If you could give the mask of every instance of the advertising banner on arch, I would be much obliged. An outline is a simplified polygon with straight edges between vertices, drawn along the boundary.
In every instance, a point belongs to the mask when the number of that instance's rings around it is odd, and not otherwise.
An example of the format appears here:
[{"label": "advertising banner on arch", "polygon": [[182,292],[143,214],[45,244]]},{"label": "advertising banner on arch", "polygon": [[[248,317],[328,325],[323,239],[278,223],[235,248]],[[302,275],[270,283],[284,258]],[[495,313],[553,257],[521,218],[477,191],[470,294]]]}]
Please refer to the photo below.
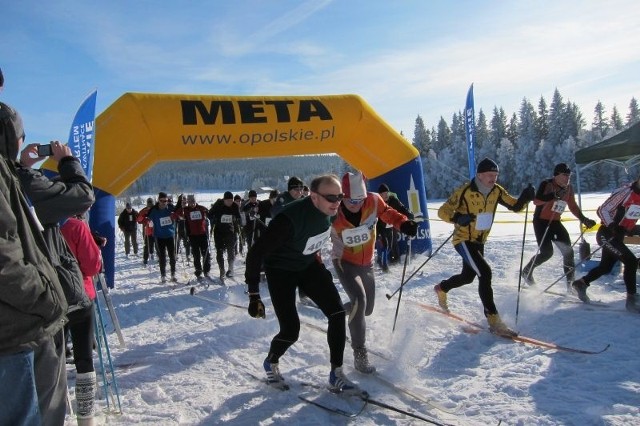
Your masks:
[{"label": "advertising banner on arch", "polygon": [[474,179],[476,167],[475,160],[475,143],[476,137],[474,104],[473,83],[468,90],[465,109],[465,125],[467,146],[469,173],[469,179]]},{"label": "advertising banner on arch", "polygon": [[[412,253],[418,253],[431,254],[432,246],[428,216],[426,194],[424,190],[422,162],[420,156],[401,166],[376,178],[368,180],[368,191],[377,192],[378,187],[384,183],[390,188],[390,192],[394,193],[397,197],[413,214],[415,219],[419,225],[416,239],[412,241]],[[401,234],[401,241],[403,248],[407,237]]]}]

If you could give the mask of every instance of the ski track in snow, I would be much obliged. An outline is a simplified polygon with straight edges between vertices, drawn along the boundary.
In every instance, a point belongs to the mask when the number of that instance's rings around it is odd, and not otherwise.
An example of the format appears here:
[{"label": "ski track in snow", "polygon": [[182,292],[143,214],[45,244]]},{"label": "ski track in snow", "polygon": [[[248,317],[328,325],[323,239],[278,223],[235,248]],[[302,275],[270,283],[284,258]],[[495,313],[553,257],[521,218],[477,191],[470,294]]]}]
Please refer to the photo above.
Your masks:
[{"label": "ski track in snow", "polygon": [[[577,348],[600,349],[610,342],[609,351],[596,355],[565,353],[508,341],[486,333],[466,334],[460,324],[435,313],[426,312],[408,300],[437,304],[432,285],[460,271],[461,261],[449,241],[404,288],[395,333],[391,332],[398,298],[385,298],[401,284],[402,264],[394,265],[386,275],[376,269],[376,308],[367,321],[368,347],[391,357],[390,362],[370,354],[370,359],[385,377],[456,412],[448,414],[393,391],[379,381],[355,372],[349,343],[345,350],[345,372],[375,399],[455,425],[585,425],[623,425],[640,423],[640,341],[637,337],[640,316],[624,312],[625,288],[620,274],[603,277],[589,287],[590,298],[614,305],[615,309],[591,309],[579,304],[561,303],[561,298],[532,291],[520,292],[518,322],[515,326],[519,268],[522,243],[522,223],[495,223],[484,253],[492,266],[495,299],[504,321],[524,335]],[[246,371],[263,376],[261,364],[278,327],[265,283],[260,286],[267,317],[263,320],[250,318],[246,310],[192,297],[186,279],[193,276],[190,267],[185,271],[179,257],[177,264],[181,285],[160,284],[156,263],[150,269],[142,266],[141,256],[126,259],[119,241],[116,256],[116,286],[111,292],[127,345],[120,348],[108,314],[105,320],[122,400],[122,415],[104,414],[105,402],[101,387],[97,398],[101,422],[112,425],[298,424],[302,425],[339,424],[377,425],[384,424],[423,424],[418,420],[369,405],[356,420],[334,415],[299,400],[297,382],[325,383],[329,374],[327,335],[302,324],[300,338],[280,361],[282,374],[295,385],[289,392],[276,391],[250,377]],[[197,295],[246,307],[243,257],[236,261],[236,277],[226,280],[226,286],[199,287]],[[476,282],[449,292],[449,309],[470,320],[484,323]],[[539,288],[544,288],[561,275],[561,257],[556,251],[552,259],[534,271]],[[432,219],[431,232],[434,250],[451,234],[451,226]],[[582,198],[587,217],[596,218],[594,210],[608,194],[588,194]],[[299,310],[303,321],[326,326],[321,312],[303,305]],[[536,253],[536,243],[530,223],[524,247],[524,263]],[[410,262],[408,272],[421,265],[427,257],[417,254]],[[574,242],[579,234],[577,222],[566,222]],[[439,202],[429,203],[429,216],[434,219]],[[595,233],[586,233],[587,239],[595,249]],[[206,195],[198,195],[199,204],[210,205]],[[564,279],[553,290],[565,292]],[[212,271],[217,271],[214,254]],[[339,285],[344,302],[348,299]]]}]

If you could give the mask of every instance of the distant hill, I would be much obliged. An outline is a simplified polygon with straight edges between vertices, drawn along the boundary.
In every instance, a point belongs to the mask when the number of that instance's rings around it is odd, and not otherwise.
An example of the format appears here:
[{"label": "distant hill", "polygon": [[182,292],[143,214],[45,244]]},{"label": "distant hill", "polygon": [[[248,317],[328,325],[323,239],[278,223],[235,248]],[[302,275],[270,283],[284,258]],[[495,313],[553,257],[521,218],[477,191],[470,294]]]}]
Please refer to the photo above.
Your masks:
[{"label": "distant hill", "polygon": [[297,156],[247,159],[167,162],[158,164],[141,177],[121,195],[125,198],[162,191],[174,193],[205,192],[213,188],[235,188],[256,189],[260,187],[271,187],[281,190],[286,190],[286,182],[290,176],[296,176],[302,179],[307,184],[316,176],[328,173],[333,173],[340,176],[347,170],[351,169],[343,159],[336,155],[313,155],[311,156]]}]

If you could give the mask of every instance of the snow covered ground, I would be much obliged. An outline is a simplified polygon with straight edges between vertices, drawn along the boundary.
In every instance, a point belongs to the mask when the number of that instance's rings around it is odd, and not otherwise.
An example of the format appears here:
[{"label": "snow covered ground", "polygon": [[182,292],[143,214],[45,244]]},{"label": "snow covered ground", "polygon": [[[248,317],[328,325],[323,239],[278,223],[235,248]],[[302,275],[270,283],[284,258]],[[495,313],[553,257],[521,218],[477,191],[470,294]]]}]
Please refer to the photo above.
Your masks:
[{"label": "snow covered ground", "polygon": [[[401,281],[402,264],[392,266],[390,273],[376,272],[377,285],[376,308],[368,320],[368,347],[384,357],[370,354],[371,361],[385,377],[446,408],[446,412],[394,391],[378,380],[355,372],[350,346],[345,350],[345,369],[349,377],[371,393],[372,398],[453,425],[611,425],[640,424],[640,340],[638,336],[640,317],[624,311],[625,292],[621,274],[604,277],[589,288],[591,298],[611,305],[606,309],[564,302],[562,297],[538,293],[562,274],[559,253],[536,270],[537,288],[518,293],[518,274],[523,243],[523,215],[499,214],[485,252],[493,268],[493,285],[497,306],[506,323],[516,328],[521,334],[571,347],[596,350],[612,345],[603,354],[589,355],[562,352],[505,340],[487,333],[469,334],[460,324],[442,315],[422,310],[416,303],[436,304],[433,285],[459,271],[462,263],[449,241],[406,286],[402,294],[395,332],[391,332],[398,299],[387,300],[385,294],[396,290]],[[263,376],[261,365],[277,325],[266,286],[261,289],[267,317],[263,321],[247,315],[242,258],[237,261],[236,277],[224,287],[213,285],[190,296],[191,269],[178,257],[178,275],[183,284],[174,288],[160,282],[156,263],[144,268],[141,258],[125,258],[120,242],[116,257],[116,287],[111,292],[127,345],[120,347],[114,333],[109,335],[122,401],[122,415],[100,413],[100,421],[111,425],[197,425],[228,424],[293,425],[356,424],[361,425],[418,424],[422,421],[370,405],[354,420],[327,412],[299,400],[297,395],[308,390],[295,383],[303,382],[326,383],[329,371],[326,335],[303,323],[299,340],[281,360],[281,371],[295,386],[288,392],[275,391],[251,377],[247,372]],[[448,293],[452,312],[484,324],[476,282]],[[437,220],[438,201],[429,204],[433,245],[435,250],[450,234],[453,227]],[[596,219],[595,209],[608,194],[589,194],[583,200],[586,216]],[[299,310],[304,322],[321,326],[325,323],[321,312],[302,305]],[[524,246],[525,263],[536,252],[535,237],[529,223]],[[425,262],[426,256],[416,255],[406,268],[410,272]],[[577,221],[566,222],[574,242],[579,234]],[[199,195],[199,202],[208,207],[214,195]],[[553,289],[565,293],[565,283],[562,279]],[[586,237],[596,249],[593,232]],[[99,399],[101,411],[105,408],[105,399]],[[114,330],[107,318],[107,332]]]}]

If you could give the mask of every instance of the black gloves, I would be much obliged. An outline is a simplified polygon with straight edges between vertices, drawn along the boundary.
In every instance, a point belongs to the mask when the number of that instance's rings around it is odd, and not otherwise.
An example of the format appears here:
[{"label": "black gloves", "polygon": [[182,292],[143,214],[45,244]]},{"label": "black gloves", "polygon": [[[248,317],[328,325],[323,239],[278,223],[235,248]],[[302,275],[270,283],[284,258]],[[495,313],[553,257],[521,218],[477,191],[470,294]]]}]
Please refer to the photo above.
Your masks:
[{"label": "black gloves", "polygon": [[523,189],[518,199],[518,203],[525,204],[531,201],[535,198],[535,191],[534,187],[530,184],[524,189]]},{"label": "black gloves", "polygon": [[584,226],[588,229],[592,228],[596,225],[596,221],[585,217],[583,217],[581,221]]},{"label": "black gloves", "polygon": [[249,301],[248,312],[251,317],[256,318],[265,318],[265,307],[261,299],[259,294],[253,294],[249,296]]},{"label": "black gloves", "polygon": [[417,233],[418,225],[415,221],[411,220],[407,220],[400,225],[400,231],[404,234],[410,237],[415,237]]},{"label": "black gloves", "polygon": [[453,217],[452,220],[457,224],[461,226],[465,226],[469,225],[474,218],[475,220],[475,215],[471,214],[463,214],[456,212]]}]

